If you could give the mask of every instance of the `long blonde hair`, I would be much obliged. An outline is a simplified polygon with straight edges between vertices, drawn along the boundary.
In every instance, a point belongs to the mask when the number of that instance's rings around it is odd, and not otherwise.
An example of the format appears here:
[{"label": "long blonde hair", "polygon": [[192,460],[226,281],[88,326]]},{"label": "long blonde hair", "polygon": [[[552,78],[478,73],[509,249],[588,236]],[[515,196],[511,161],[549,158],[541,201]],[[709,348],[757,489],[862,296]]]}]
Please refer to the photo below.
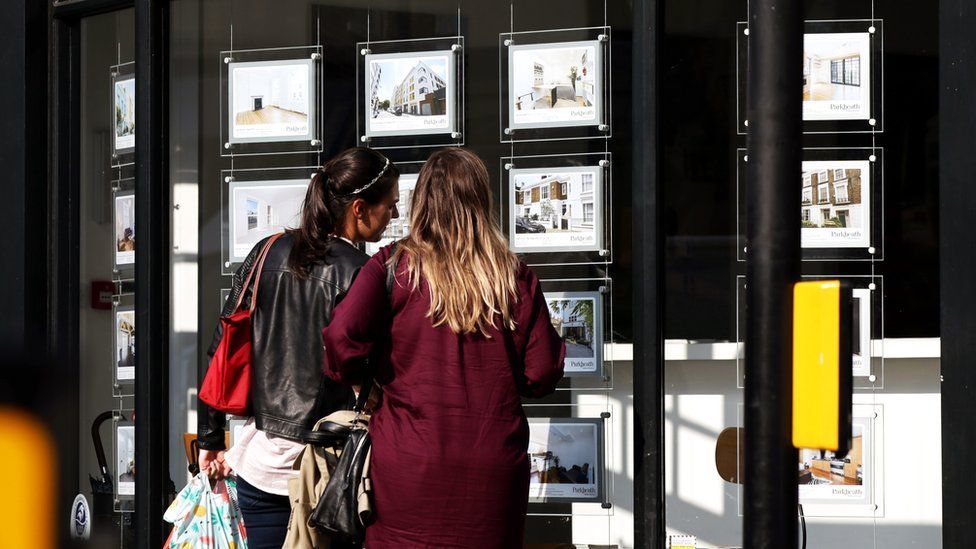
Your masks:
[{"label": "long blonde hair", "polygon": [[435,326],[447,325],[455,334],[480,333],[488,337],[490,327],[514,329],[513,308],[517,298],[516,279],[519,261],[510,250],[494,216],[493,196],[486,167],[479,157],[466,149],[450,148],[433,153],[420,171],[412,198],[409,235],[399,243],[390,265],[396,265],[399,257],[406,255],[408,275],[412,289],[416,292],[422,279],[428,283],[431,304],[427,315]]}]

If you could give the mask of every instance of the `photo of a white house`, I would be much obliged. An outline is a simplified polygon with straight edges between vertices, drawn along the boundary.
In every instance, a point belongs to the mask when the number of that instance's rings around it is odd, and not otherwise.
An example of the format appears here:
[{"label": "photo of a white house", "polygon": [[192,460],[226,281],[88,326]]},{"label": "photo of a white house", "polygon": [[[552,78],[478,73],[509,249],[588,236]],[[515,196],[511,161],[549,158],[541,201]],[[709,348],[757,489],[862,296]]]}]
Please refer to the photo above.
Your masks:
[{"label": "photo of a white house", "polygon": [[553,44],[514,46],[510,47],[510,110],[512,127],[542,127],[554,125],[582,125],[599,123],[598,119],[601,94],[600,69],[597,57],[600,50],[597,42],[577,42],[566,44]]},{"label": "photo of a white house", "polygon": [[367,135],[379,135],[435,133],[450,132],[452,125],[449,114],[452,107],[454,85],[451,76],[451,51],[411,54],[391,54],[367,56],[366,106],[367,110]]},{"label": "photo of a white house", "polygon": [[281,232],[286,228],[294,228],[298,226],[302,206],[309,182],[305,180],[282,180],[284,181],[231,182],[229,196],[230,227],[229,236],[232,262],[241,262],[256,244],[265,237]]},{"label": "photo of a white house", "polygon": [[600,247],[602,230],[602,213],[600,208],[602,193],[602,171],[598,166],[584,168],[512,169],[510,175],[510,217],[509,228],[511,249],[517,252],[580,251],[595,250]]},{"label": "photo of a white house", "polygon": [[599,292],[545,292],[545,298],[549,311],[552,326],[564,341],[566,346],[566,354],[564,362],[564,370],[567,375],[594,374],[599,373],[603,342],[602,325],[602,301]]},{"label": "photo of a white house", "polygon": [[539,418],[529,418],[530,430],[528,452],[530,463],[530,500],[552,499],[592,500],[599,498],[599,439],[598,424],[591,422],[561,422]]},{"label": "photo of a white house", "polygon": [[123,79],[115,80],[114,88],[115,149],[117,153],[120,151],[134,148],[135,138],[135,77],[129,77]]},{"label": "photo of a white house", "polygon": [[310,115],[314,93],[313,68],[310,61],[304,60],[232,63],[229,69],[231,141],[272,141],[305,139],[310,136]]},{"label": "photo of a white house", "polygon": [[865,161],[805,161],[803,165],[801,180],[801,245],[806,248],[837,248],[870,247],[868,192],[870,187],[869,163]]},{"label": "photo of a white house", "polygon": [[398,217],[390,221],[380,240],[376,243],[366,242],[366,253],[373,256],[380,248],[405,237],[409,234],[411,209],[417,178],[417,174],[402,174],[399,179],[398,184],[399,197],[397,203]]},{"label": "photo of a white house", "polygon": [[803,111],[805,120],[870,119],[870,34],[866,33],[812,33],[804,35],[803,78]]}]

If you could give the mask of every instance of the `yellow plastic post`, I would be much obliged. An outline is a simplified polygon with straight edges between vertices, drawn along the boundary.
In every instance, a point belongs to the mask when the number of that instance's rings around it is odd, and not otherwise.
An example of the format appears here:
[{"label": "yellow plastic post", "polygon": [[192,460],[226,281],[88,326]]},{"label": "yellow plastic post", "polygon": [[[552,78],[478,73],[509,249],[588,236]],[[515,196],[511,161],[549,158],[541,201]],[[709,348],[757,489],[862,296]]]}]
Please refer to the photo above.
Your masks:
[{"label": "yellow plastic post", "polygon": [[850,289],[837,280],[799,282],[794,287],[793,340],[793,445],[797,448],[809,448],[829,450],[837,452],[846,450],[849,443],[851,354],[850,349]]},{"label": "yellow plastic post", "polygon": [[55,498],[58,472],[54,445],[44,425],[27,413],[15,408],[0,406],[0,484],[3,488],[3,495],[0,499],[0,548],[54,549],[56,537],[55,522]]}]

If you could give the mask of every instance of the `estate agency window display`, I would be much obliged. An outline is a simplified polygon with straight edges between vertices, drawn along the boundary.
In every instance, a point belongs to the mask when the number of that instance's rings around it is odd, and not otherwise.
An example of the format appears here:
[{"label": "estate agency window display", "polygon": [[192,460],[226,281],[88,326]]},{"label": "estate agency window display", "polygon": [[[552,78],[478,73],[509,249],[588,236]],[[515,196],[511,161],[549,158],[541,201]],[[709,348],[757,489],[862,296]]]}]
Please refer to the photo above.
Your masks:
[{"label": "estate agency window display", "polygon": [[[883,24],[878,18],[829,21],[806,21],[804,30],[802,103],[804,142],[800,180],[800,202],[795,210],[801,234],[801,256],[804,272],[803,279],[839,279],[852,287],[852,366],[854,401],[851,451],[845,456],[809,449],[800,449],[798,468],[798,495],[808,517],[883,517],[883,409],[875,403],[876,392],[884,388],[884,307],[883,276],[875,274],[876,263],[884,260],[884,152],[877,139],[883,128]],[[737,260],[744,263],[748,258],[747,227],[748,151],[743,148],[736,150],[737,174]],[[738,100],[737,130],[741,137],[748,132],[745,97],[749,28],[747,22],[736,25]],[[740,349],[745,340],[747,282],[744,276],[736,277],[736,336]],[[737,360],[737,388],[744,389],[744,363],[741,351]],[[854,262],[865,264],[871,274],[844,274]],[[844,140],[837,140],[838,134],[858,134]],[[833,147],[808,146],[827,142]],[[840,146],[859,142],[861,147]]]},{"label": "estate agency window display", "polygon": [[[612,135],[610,120],[610,26],[499,33],[499,140],[510,145],[510,154],[499,159],[500,189],[499,219],[511,249],[538,272],[553,326],[566,343],[565,374],[555,394],[541,402],[525,401],[530,424],[530,521],[553,515],[571,516],[583,528],[589,518],[600,520],[613,515],[611,475],[607,474],[613,428],[619,410],[613,410],[613,361],[605,359],[605,345],[613,340],[613,310],[611,266],[612,234],[608,220],[612,218],[612,165],[608,142]],[[560,142],[575,140],[599,140],[594,148],[603,152],[536,155],[518,155],[520,143],[539,141]]]}]

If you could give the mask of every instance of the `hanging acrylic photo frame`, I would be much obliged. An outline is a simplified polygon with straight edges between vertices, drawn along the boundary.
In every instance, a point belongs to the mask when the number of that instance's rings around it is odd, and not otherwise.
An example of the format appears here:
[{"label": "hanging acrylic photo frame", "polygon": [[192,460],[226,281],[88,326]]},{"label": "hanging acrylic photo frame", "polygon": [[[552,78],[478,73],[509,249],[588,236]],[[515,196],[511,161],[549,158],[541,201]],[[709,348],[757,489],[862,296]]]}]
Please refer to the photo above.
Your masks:
[{"label": "hanging acrylic photo frame", "polygon": [[506,157],[500,160],[501,192],[499,219],[512,251],[518,254],[530,265],[562,265],[611,264],[612,234],[608,220],[613,218],[612,203],[612,166],[610,153],[586,153],[582,154]]},{"label": "hanging acrylic photo frame", "polygon": [[[572,516],[598,518],[613,516],[614,510],[612,503],[614,496],[613,476],[607,470],[608,464],[613,462],[614,439],[624,434],[616,432],[622,424],[618,421],[623,410],[613,404],[607,393],[601,392],[596,394],[562,393],[564,397],[560,403],[542,403],[526,400],[523,406],[530,426],[530,441],[527,451],[530,455],[530,483],[528,516]],[[549,473],[569,484],[578,484],[576,493],[563,487],[545,486]],[[556,432],[564,427],[573,431]]]},{"label": "hanging acrylic photo frame", "polygon": [[611,113],[611,27],[604,26],[583,28],[501,33],[499,37],[499,56],[500,142],[575,140],[580,139],[606,139],[612,136]]},{"label": "hanging acrylic photo frame", "polygon": [[[804,96],[803,107],[803,132],[807,134],[834,133],[874,133],[883,131],[883,91],[884,87],[883,54],[883,19],[851,19],[847,20],[813,20],[804,22],[804,55],[802,63]],[[748,131],[746,96],[748,63],[749,26],[746,22],[738,22],[736,28],[737,132],[745,135]]]},{"label": "hanging acrylic photo frame", "polygon": [[[884,211],[883,148],[803,148],[801,204],[798,210],[798,221],[801,225],[801,256],[804,261],[879,261],[884,259]],[[746,198],[748,155],[746,149],[737,149],[737,261],[745,261],[747,254],[746,232],[747,210]]]},{"label": "hanging acrylic photo frame", "polygon": [[111,456],[107,457],[110,461],[109,471],[113,478],[114,498],[113,508],[115,512],[135,512],[135,491],[136,487],[135,478],[136,471],[135,432],[135,426],[132,420],[133,413],[130,409],[117,412],[113,418],[113,440]]},{"label": "hanging acrylic photo frame", "polygon": [[135,138],[135,126],[136,122],[135,109],[135,62],[130,62],[110,67],[111,95],[111,140],[112,146],[111,163],[112,167],[134,164]]},{"label": "hanging acrylic photo frame", "polygon": [[296,167],[290,168],[236,170],[225,170],[221,172],[221,223],[222,275],[232,275],[257,243],[264,238],[278,233],[287,228],[294,228],[298,226],[301,209],[310,181],[317,167]]},{"label": "hanging acrylic photo frame", "polygon": [[135,233],[136,221],[134,178],[129,177],[112,181],[112,238],[113,278],[116,282],[133,280],[135,268],[135,247],[139,236]]},{"label": "hanging acrylic photo frame", "polygon": [[357,42],[357,134],[362,145],[378,149],[456,146],[464,145],[464,36],[450,36],[436,38]]},{"label": "hanging acrylic photo frame", "polygon": [[364,242],[364,251],[371,256],[378,252],[382,247],[405,237],[409,234],[412,203],[419,172],[425,162],[396,162],[396,167],[401,171],[398,183],[399,191],[399,197],[397,205],[398,217],[391,220],[378,242]]},{"label": "hanging acrylic photo frame", "polygon": [[219,56],[220,68],[220,155],[225,156],[320,153],[323,149],[322,138],[322,114],[324,103],[323,49],[321,45],[293,47],[222,51]]},{"label": "hanging acrylic photo frame", "polygon": [[110,362],[113,373],[113,397],[125,397],[134,395],[135,371],[135,345],[136,341],[134,296],[130,295],[113,296],[112,319],[112,338],[111,345],[112,353]]},{"label": "hanging acrylic photo frame", "polygon": [[[855,390],[870,391],[884,389],[884,305],[883,276],[859,275],[804,275],[802,280],[839,280],[849,283],[852,289],[853,304],[852,331],[851,337],[853,349],[852,363],[853,385]],[[746,371],[744,359],[746,322],[746,277],[741,275],[736,277],[736,334],[739,351],[737,358],[737,388],[744,388]]]},{"label": "hanging acrylic photo frame", "polygon": [[[852,430],[851,449],[846,456],[834,456],[831,452],[802,449],[798,451],[798,501],[803,507],[803,515],[809,518],[885,518],[885,453],[884,405],[873,402],[869,395],[854,395],[852,410]],[[737,493],[737,514],[741,517],[744,513],[743,483],[736,484]],[[744,406],[740,402],[737,406],[738,425],[741,429],[745,425]],[[736,438],[738,456],[743,456],[743,450],[737,444],[744,438],[740,436]],[[738,471],[744,471],[744,464],[738,461]]]},{"label": "hanging acrylic photo frame", "polygon": [[613,386],[613,361],[606,352],[606,346],[612,343],[612,279],[541,279],[540,282],[554,328],[564,340],[567,346],[567,352],[564,362],[564,376],[557,386],[557,391],[608,390]]}]

